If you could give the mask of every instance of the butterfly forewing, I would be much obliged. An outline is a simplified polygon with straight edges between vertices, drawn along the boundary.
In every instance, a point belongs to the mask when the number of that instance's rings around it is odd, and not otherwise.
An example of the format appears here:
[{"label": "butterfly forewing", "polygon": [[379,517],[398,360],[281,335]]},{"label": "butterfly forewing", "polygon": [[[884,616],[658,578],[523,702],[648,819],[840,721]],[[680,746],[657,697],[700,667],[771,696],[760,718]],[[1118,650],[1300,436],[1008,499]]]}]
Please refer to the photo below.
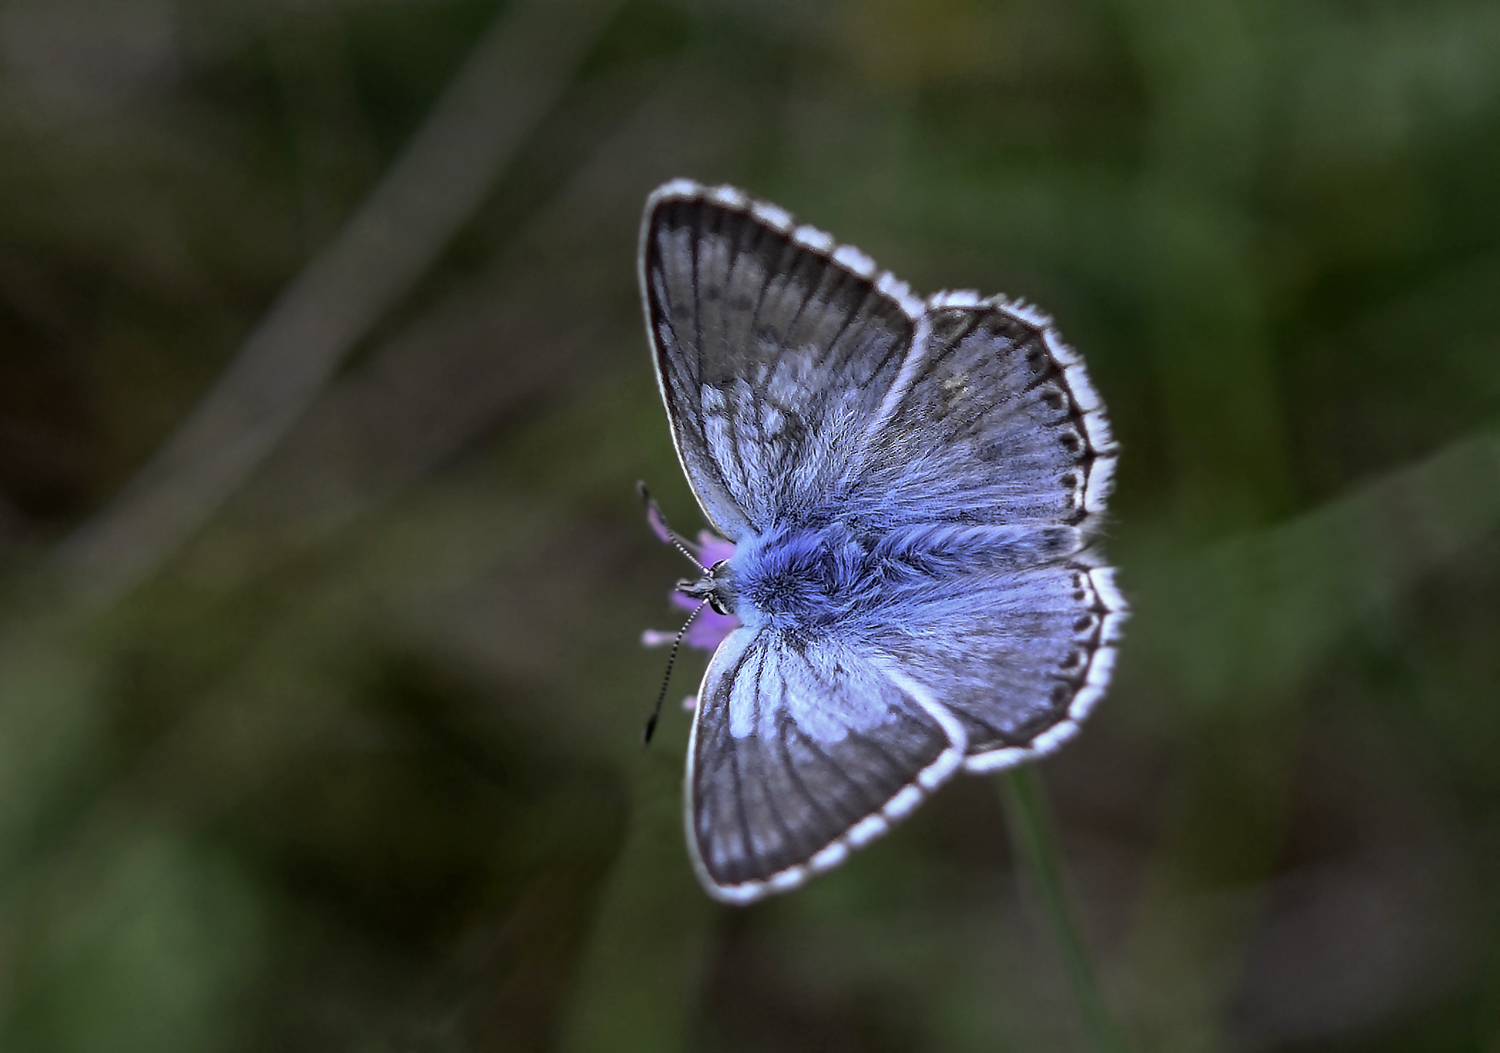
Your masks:
[{"label": "butterfly forewing", "polygon": [[1081,523],[1101,506],[1113,468],[1114,450],[1101,416],[1085,403],[1093,393],[1080,373],[1070,377],[1058,354],[1068,354],[1049,330],[994,304],[964,308],[946,307],[929,310],[907,383],[890,395],[884,416],[873,422],[855,478],[848,487],[848,514],[866,512],[894,522],[960,521],[999,524]]},{"label": "butterfly forewing", "polygon": [[681,183],[669,184],[652,197],[643,230],[642,279],[658,374],[680,457],[697,495],[715,525],[733,541],[820,501],[843,474],[858,433],[875,414],[910,345],[917,302],[887,275],[883,283],[865,258],[846,253],[845,262],[814,246],[827,236],[777,220],[786,215],[725,191],[713,193]]}]

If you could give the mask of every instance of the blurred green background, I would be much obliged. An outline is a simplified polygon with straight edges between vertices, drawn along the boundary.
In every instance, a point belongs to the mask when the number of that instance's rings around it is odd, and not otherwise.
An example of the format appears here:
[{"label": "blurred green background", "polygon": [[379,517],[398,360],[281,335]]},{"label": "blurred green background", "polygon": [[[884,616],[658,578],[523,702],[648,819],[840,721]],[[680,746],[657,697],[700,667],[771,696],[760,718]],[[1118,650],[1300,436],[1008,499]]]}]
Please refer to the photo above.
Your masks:
[{"label": "blurred green background", "polygon": [[[695,885],[682,841],[678,791],[689,718],[671,707],[651,751],[637,743],[665,658],[638,645],[642,629],[676,627],[666,592],[685,567],[649,534],[631,486],[647,479],[680,530],[700,525],[672,452],[642,333],[633,257],[644,195],[674,175],[736,183],[861,247],[918,287],[999,290],[1043,304],[1087,358],[1124,448],[1109,549],[1135,608],[1113,692],[1079,741],[1043,766],[1074,891],[1109,1000],[1141,1050],[1500,1050],[1500,90],[1500,6],[1490,0],[763,0],[5,0],[0,5],[0,1047],[7,1051],[1068,1050],[1084,1046],[1056,952],[1015,869],[995,779],[960,779],[891,836],[804,890],[742,911],[713,905]],[[668,697],[688,693],[704,663],[690,655]]]}]

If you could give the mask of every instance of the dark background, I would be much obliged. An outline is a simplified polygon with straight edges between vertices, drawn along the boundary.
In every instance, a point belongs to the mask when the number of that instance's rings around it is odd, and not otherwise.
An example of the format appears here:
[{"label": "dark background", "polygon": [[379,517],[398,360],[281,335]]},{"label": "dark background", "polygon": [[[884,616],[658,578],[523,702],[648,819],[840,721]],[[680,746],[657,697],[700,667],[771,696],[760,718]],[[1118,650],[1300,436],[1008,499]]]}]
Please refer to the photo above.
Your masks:
[{"label": "dark background", "polygon": [[[632,483],[650,481],[679,529],[698,530],[650,371],[633,270],[640,209],[650,188],[674,175],[734,182],[861,247],[918,287],[999,290],[1044,304],[1088,361],[1124,447],[1109,546],[1135,610],[1112,693],[1080,740],[1043,766],[1075,891],[1109,999],[1142,1050],[1500,1050],[1500,192],[1500,6],[1489,0],[872,0],[510,0],[6,0],[0,4],[0,1046],[8,1051],[1039,1050],[1082,1048],[1058,957],[1015,873],[996,779],[960,779],[893,835],[802,891],[743,911],[716,906],[695,885],[682,841],[678,787],[689,718],[670,706],[653,749],[637,744],[666,656],[639,648],[642,629],[676,627],[666,592],[685,566],[647,532]],[[691,690],[703,658],[682,662],[670,698]]]}]

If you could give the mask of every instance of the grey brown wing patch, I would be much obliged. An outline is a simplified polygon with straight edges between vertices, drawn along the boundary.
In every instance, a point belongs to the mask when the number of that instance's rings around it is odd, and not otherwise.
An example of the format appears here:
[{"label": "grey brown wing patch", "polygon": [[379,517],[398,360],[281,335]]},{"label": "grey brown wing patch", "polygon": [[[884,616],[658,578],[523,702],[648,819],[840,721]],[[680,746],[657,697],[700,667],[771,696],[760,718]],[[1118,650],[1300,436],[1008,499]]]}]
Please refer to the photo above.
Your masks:
[{"label": "grey brown wing patch", "polygon": [[680,181],[663,187],[649,200],[642,232],[641,277],[658,376],[681,460],[695,490],[715,525],[733,540],[748,530],[763,530],[777,515],[818,500],[841,477],[851,439],[868,423],[907,355],[921,301],[862,254],[809,227],[797,225],[787,213],[726,188],[708,188]]},{"label": "grey brown wing patch", "polygon": [[704,678],[690,749],[686,819],[691,852],[704,887],[719,900],[741,903],[793,887],[883,834],[961,766],[965,751],[963,732],[952,716],[888,675],[873,662],[831,640],[790,648],[772,632],[740,629],[721,646]]}]

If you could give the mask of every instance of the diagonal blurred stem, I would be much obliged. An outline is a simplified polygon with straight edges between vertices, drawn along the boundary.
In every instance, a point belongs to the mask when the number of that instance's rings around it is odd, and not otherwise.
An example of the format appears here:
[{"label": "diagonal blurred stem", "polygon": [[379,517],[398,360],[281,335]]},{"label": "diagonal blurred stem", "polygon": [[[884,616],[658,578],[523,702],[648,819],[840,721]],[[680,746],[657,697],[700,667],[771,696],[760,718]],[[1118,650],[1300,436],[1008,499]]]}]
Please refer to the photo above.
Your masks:
[{"label": "diagonal blurred stem", "polygon": [[1065,886],[1062,862],[1044,789],[1034,768],[1025,765],[1006,772],[1002,784],[1002,796],[1016,853],[1036,896],[1062,961],[1091,1049],[1097,1053],[1125,1053],[1131,1048],[1110,1012],[1099,987],[1071,897]]},{"label": "diagonal blurred stem", "polygon": [[389,307],[412,286],[480,202],[508,162],[562,94],[620,0],[512,0],[480,39],[401,155],[347,224],[283,291],[245,341],[237,356],[179,429],[108,508],[61,543],[55,554],[85,602],[105,607],[145,580],[223,504],[309,407],[343,359]]}]

